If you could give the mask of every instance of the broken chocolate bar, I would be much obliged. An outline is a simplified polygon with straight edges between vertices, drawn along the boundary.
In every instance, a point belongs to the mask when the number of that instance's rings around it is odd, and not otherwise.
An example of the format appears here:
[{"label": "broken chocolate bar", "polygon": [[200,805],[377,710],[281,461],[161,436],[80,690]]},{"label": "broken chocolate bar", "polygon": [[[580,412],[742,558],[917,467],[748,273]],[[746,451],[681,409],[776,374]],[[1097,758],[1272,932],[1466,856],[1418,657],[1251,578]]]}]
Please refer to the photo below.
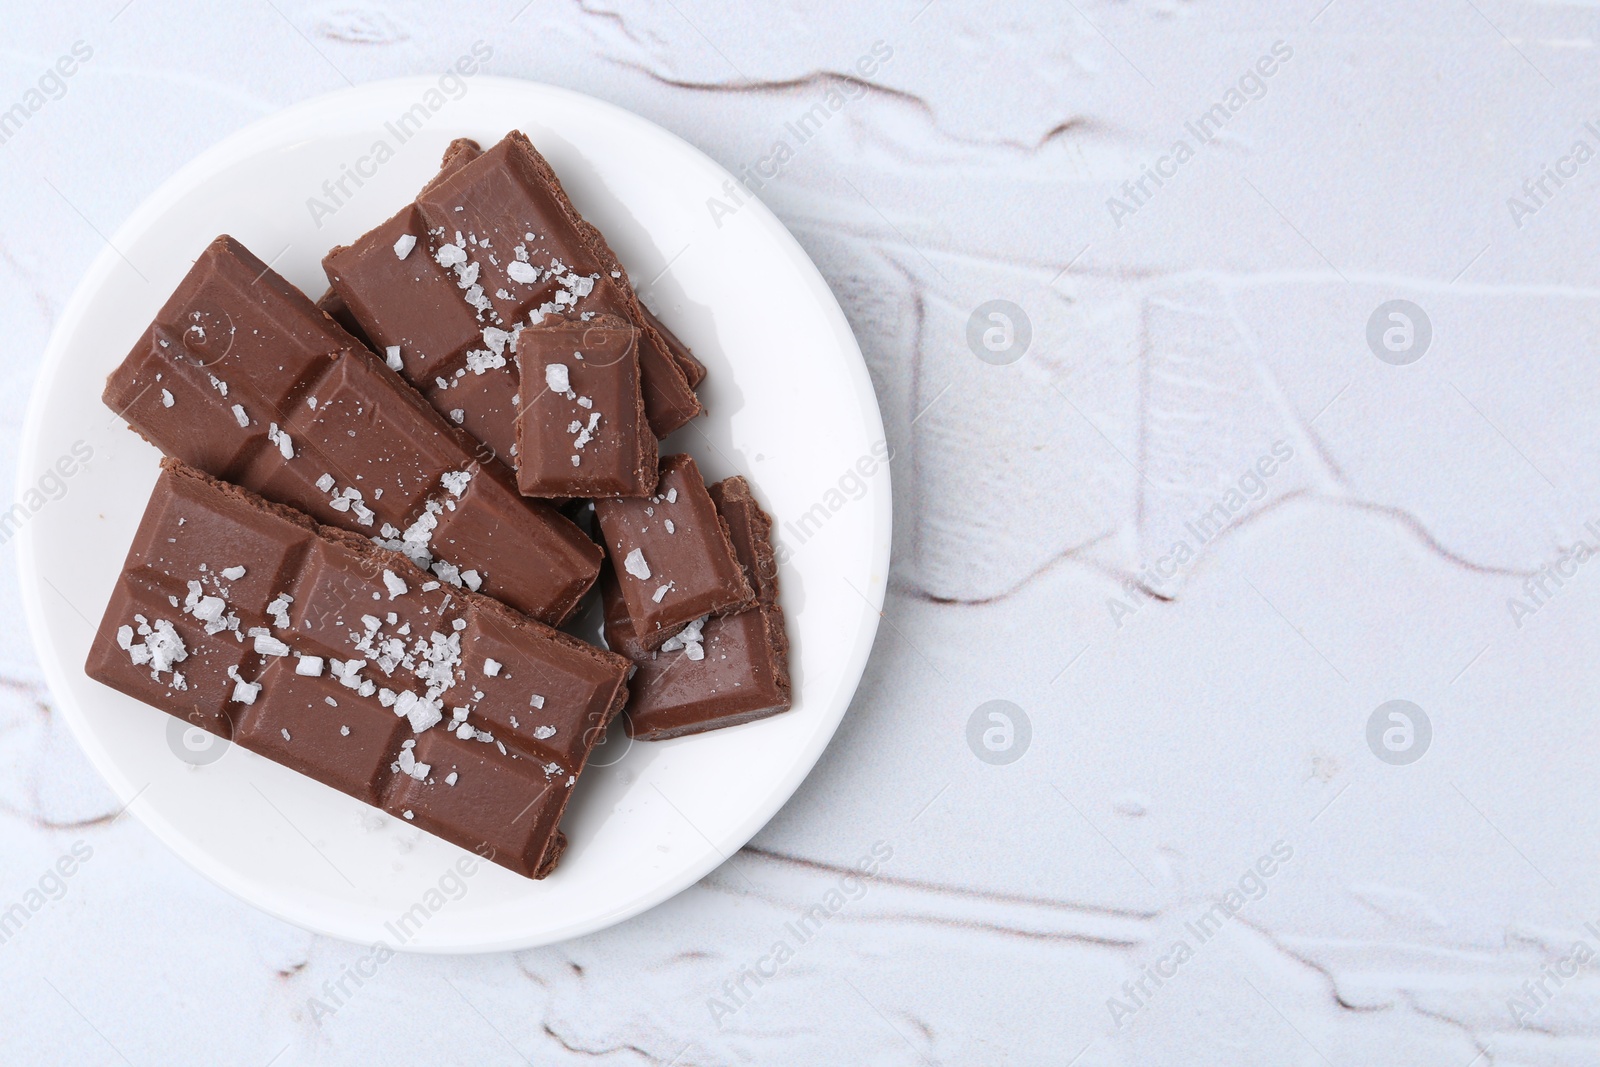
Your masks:
[{"label": "broken chocolate bar", "polygon": [[704,616],[739,610],[751,604],[755,594],[734,552],[726,524],[718,514],[693,458],[685,454],[663,457],[655,495],[647,498],[598,500],[595,507],[617,591],[629,622],[627,633],[608,633],[607,640],[614,650],[628,649],[628,655],[657,648],[688,624]]},{"label": "broken chocolate bar", "polygon": [[597,576],[601,553],[581,531],[551,507],[519,496],[510,471],[496,459],[474,456],[475,442],[440,418],[402,379],[287,282],[234,240],[223,236],[206,249],[138,345],[107,381],[104,400],[137,431],[170,456],[308,513],[321,522],[368,536],[404,553],[449,584],[483,591],[528,614],[553,624],[568,616]]},{"label": "broken chocolate bar", "polygon": [[626,661],[510,611],[486,597],[445,586],[395,554],[167,458],[88,657],[86,672],[99,681],[532,878],[549,874],[565,845],[558,823],[589,752],[626,699]]},{"label": "broken chocolate bar", "polygon": [[[433,404],[503,455],[510,455],[514,407],[504,402],[519,391],[513,360],[521,331],[551,316],[613,314],[640,330],[638,357],[646,415],[656,437],[665,436],[702,412],[691,383],[704,377],[704,369],[675,337],[670,342],[639,303],[619,262],[599,232],[579,216],[547,163],[522,133],[514,132],[480,156],[453,145],[444,170],[422,191],[416,202],[350,246],[333,249],[323,264],[336,293],[380,348],[398,348],[401,371]],[[467,382],[468,376],[503,379],[489,384]]]},{"label": "broken chocolate bar", "polygon": [[[735,476],[710,487],[710,494],[729,529],[735,551],[756,592],[756,605],[743,611],[693,623],[662,644],[660,650],[638,657],[637,669],[630,682],[631,696],[626,711],[629,736],[644,740],[661,740],[757,720],[787,710],[791,705],[787,636],[778,597],[777,565],[771,539],[771,521],[754,498],[745,479]],[[628,630],[621,600],[607,574],[605,582],[608,633]]]},{"label": "broken chocolate bar", "polygon": [[519,490],[527,497],[644,497],[656,488],[658,459],[656,440],[648,426],[638,385],[637,329],[615,317],[599,316],[587,322],[568,320],[523,331],[516,357],[521,383],[520,409],[516,412],[516,470]]}]

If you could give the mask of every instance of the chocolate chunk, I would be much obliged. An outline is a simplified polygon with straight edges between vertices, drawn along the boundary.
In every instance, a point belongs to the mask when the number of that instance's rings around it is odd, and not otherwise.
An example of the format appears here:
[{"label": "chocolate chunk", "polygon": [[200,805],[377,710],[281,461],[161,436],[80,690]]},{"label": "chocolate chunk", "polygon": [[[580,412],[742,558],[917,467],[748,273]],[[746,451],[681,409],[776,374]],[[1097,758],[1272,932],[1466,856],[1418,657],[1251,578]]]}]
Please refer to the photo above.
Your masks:
[{"label": "chocolate chunk", "polygon": [[761,605],[735,614],[707,619],[697,641],[671,650],[663,649],[638,662],[629,686],[633,695],[626,709],[626,724],[630,737],[641,740],[662,740],[750,722],[786,711],[791,705],[786,637],[781,612],[774,606]]},{"label": "chocolate chunk", "polygon": [[[778,598],[777,566],[771,539],[772,521],[756,502],[745,479],[736,476],[713,485],[709,493],[729,528],[735,552],[756,590],[756,605],[748,610],[710,619],[681,631],[656,652],[639,655],[626,714],[629,735],[637,739],[660,740],[748,722],[782,712],[791,706],[787,635]],[[609,572],[602,578],[609,623],[621,604]]]},{"label": "chocolate chunk", "polygon": [[733,550],[727,527],[716,510],[694,460],[685,453],[662,458],[656,494],[648,498],[596,500],[595,509],[611,565],[615,592],[627,619],[625,628],[608,628],[607,641],[613,649],[654,650],[688,624],[703,616],[739,610],[751,604],[755,595]]},{"label": "chocolate chunk", "polygon": [[516,467],[519,490],[527,497],[643,497],[657,487],[657,443],[648,426],[638,383],[637,329],[615,316],[599,316],[587,322],[570,320],[521,332],[516,361],[523,386],[516,421]]},{"label": "chocolate chunk", "polygon": [[[404,373],[442,413],[463,412],[463,423],[504,456],[510,451],[513,410],[485,407],[484,394],[502,399],[517,394],[516,371],[509,363],[515,334],[553,314],[616,314],[640,330],[639,363],[646,412],[654,434],[664,436],[702,412],[689,379],[703,377],[703,368],[679,341],[668,342],[638,302],[623,270],[601,234],[578,215],[548,164],[522,133],[515,133],[476,157],[463,148],[446,154],[446,169],[423,190],[414,204],[351,246],[332,249],[323,263],[334,288],[379,347],[400,346]],[[467,375],[509,377],[511,384],[456,393]]]},{"label": "chocolate chunk", "polygon": [[691,388],[697,389],[707,375],[707,369],[703,363],[695,357],[690,349],[641,301],[640,308],[644,318],[661,336],[670,355],[683,373]]},{"label": "chocolate chunk", "polygon": [[223,236],[206,249],[138,345],[108,380],[104,400],[137,431],[169,455],[307,513],[324,523],[377,539],[433,569],[442,581],[481,590],[536,618],[556,623],[569,615],[598,573],[601,553],[581,531],[551,507],[519,496],[511,472],[497,460],[474,456],[475,442],[440,418],[402,379],[299,292],[233,239]]},{"label": "chocolate chunk", "polygon": [[[414,759],[432,768],[426,783],[403,773],[390,776],[380,806],[390,813],[410,814],[410,822],[428,832],[466,847],[525,876],[540,880],[551,874],[567,845],[566,837],[557,828],[571,788],[559,774],[551,776],[535,761],[501,757],[495,747],[434,729],[417,741]],[[451,774],[457,777],[454,785],[441,785]]]},{"label": "chocolate chunk", "polygon": [[757,602],[769,605],[776,604],[778,595],[778,566],[772,540],[772,520],[755,499],[748,481],[741,476],[734,476],[710,486],[708,492],[719,514],[727,524],[735,553],[755,591]]},{"label": "chocolate chunk", "polygon": [[89,676],[532,878],[548,875],[564,844],[557,824],[593,745],[626,699],[626,661],[510,611],[489,598],[441,585],[400,555],[380,549],[361,536],[318,525],[303,515],[167,458],[88,657]]}]

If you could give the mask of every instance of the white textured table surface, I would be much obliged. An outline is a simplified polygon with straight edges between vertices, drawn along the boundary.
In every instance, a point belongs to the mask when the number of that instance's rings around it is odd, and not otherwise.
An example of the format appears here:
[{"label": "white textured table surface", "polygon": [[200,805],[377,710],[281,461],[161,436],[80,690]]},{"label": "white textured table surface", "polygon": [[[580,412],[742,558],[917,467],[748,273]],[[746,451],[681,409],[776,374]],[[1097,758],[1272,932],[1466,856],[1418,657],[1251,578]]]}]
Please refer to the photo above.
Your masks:
[{"label": "white textured table surface", "polygon": [[[236,903],[181,865],[115,804],[53,712],[21,620],[14,562],[0,576],[0,904],[0,1060],[7,1064],[531,1063],[546,1064],[1600,1064],[1600,873],[1594,847],[1600,568],[1600,394],[1593,353],[1600,322],[1600,10],[1586,0],[1114,0],[998,5],[949,3],[726,5],[607,0],[460,5],[381,3],[11,3],[0,48],[0,359],[15,385],[0,394],[0,478],[11,480],[28,385],[59,309],[107,235],[173,170],[245,122],[348,82],[441,71],[481,40],[494,51],[487,71],[565,85],[636,110],[745,174],[816,260],[848,312],[870,363],[895,455],[896,554],[885,624],[852,711],[814,775],[753,845],[678,899],[606,933],[534,952],[474,958],[396,958],[371,971],[370,950],[309,936]],[[873,847],[891,854],[869,884],[840,877]],[[40,77],[78,44],[78,70],[62,82]],[[829,916],[803,938],[794,924],[816,903]],[[982,704],[1014,704],[1008,731]],[[70,879],[48,873],[77,851]]]}]

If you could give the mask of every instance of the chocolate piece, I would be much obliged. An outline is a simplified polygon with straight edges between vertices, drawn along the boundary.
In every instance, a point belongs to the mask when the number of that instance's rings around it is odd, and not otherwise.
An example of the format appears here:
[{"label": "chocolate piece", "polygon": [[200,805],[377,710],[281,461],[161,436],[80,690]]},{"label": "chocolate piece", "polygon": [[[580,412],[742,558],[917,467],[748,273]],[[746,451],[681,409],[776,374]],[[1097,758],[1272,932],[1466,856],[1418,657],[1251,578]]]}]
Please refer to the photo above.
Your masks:
[{"label": "chocolate piece", "polygon": [[662,740],[750,722],[786,711],[791,705],[786,636],[781,611],[773,606],[760,605],[745,611],[706,620],[696,641],[667,642],[667,646],[640,661],[629,685],[633,695],[625,712],[628,735],[637,740]]},{"label": "chocolate piece", "polygon": [[607,631],[607,640],[613,649],[653,650],[693,621],[707,615],[739,610],[753,602],[754,593],[735,555],[726,524],[718,514],[693,458],[684,453],[662,458],[656,494],[649,498],[600,500],[594,503],[620,602],[625,609],[628,633]]},{"label": "chocolate piece", "polygon": [[710,486],[708,492],[719,514],[728,526],[731,541],[737,557],[751,583],[760,604],[776,605],[778,594],[778,566],[772,540],[772,519],[757,502],[746,479],[741,476],[734,476]]},{"label": "chocolate piece", "polygon": [[[735,551],[756,590],[756,605],[744,611],[706,620],[702,626],[690,626],[641,659],[630,682],[631,697],[626,711],[628,732],[635,739],[660,740],[748,722],[787,710],[791,705],[787,636],[778,597],[777,567],[771,539],[771,520],[756,502],[744,478],[735,476],[710,487],[710,494],[729,529]],[[608,619],[621,601],[607,600]]]},{"label": "chocolate piece", "polygon": [[[464,149],[446,155],[446,169],[423,190],[415,203],[352,245],[333,249],[323,263],[334,288],[380,347],[400,346],[403,373],[442,413],[463,412],[462,423],[503,456],[515,440],[504,399],[517,393],[516,372],[510,361],[518,331],[552,314],[587,313],[619,315],[640,330],[639,363],[646,413],[655,436],[666,436],[702,411],[688,378],[704,371],[679,341],[670,345],[638,302],[623,269],[600,233],[577,214],[548,164],[523,135],[515,132],[486,152],[467,160]],[[467,376],[508,378],[512,381],[464,390]]]},{"label": "chocolate piece", "polygon": [[640,300],[640,309],[644,318],[661,336],[668,351],[683,373],[691,388],[697,389],[707,375],[707,367],[692,354],[692,351]]},{"label": "chocolate piece", "polygon": [[523,387],[515,422],[517,486],[526,497],[643,497],[655,490],[658,462],[656,441],[648,426],[638,384],[637,329],[613,316],[599,316],[589,321],[567,320],[522,331],[516,359]]},{"label": "chocolate piece", "polygon": [[443,586],[402,557],[349,532],[319,526],[305,516],[167,458],[88,657],[89,676],[530,877],[547,875],[564,845],[558,822],[591,748],[626,699],[626,661],[523,617],[484,596]]},{"label": "chocolate piece", "polygon": [[221,237],[203,253],[141,341],[108,380],[104,401],[166,454],[312,515],[321,522],[375,538],[407,554],[447,582],[481,590],[545,622],[567,617],[597,576],[601,553],[570,521],[549,506],[522,498],[503,463],[474,456],[475,441],[448,425],[400,378],[288,283],[230,237]]}]

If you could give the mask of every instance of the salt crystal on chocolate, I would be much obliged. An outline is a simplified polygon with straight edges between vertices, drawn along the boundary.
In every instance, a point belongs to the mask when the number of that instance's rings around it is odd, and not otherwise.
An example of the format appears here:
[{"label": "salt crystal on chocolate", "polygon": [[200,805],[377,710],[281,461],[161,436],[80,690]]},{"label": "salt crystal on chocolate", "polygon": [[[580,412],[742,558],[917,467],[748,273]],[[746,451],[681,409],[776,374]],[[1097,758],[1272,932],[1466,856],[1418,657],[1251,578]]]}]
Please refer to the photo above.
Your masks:
[{"label": "salt crystal on chocolate", "polygon": [[408,584],[391,570],[385,570],[381,576],[391,600],[408,592]]},{"label": "salt crystal on chocolate", "polygon": [[641,580],[648,580],[651,576],[651,571],[644,558],[642,550],[634,547],[627,555],[624,561],[624,569],[631,575]]}]

